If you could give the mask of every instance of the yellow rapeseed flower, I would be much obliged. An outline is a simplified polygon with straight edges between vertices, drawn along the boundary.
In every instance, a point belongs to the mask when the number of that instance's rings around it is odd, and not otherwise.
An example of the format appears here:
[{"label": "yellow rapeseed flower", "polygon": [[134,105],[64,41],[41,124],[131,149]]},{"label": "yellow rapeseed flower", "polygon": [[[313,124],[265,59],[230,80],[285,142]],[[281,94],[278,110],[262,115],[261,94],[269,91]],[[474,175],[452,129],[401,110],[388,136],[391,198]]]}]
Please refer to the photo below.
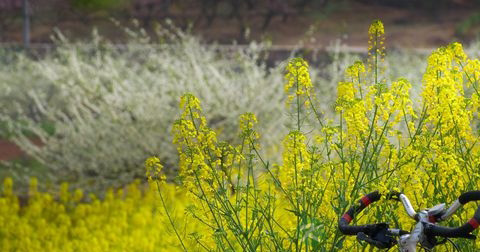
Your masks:
[{"label": "yellow rapeseed flower", "polygon": [[303,96],[301,95],[312,96],[312,90],[313,86],[310,78],[309,69],[308,71],[309,66],[307,62],[301,58],[294,58],[287,63],[285,78],[287,82],[284,87],[286,93],[289,95],[287,101],[287,106],[291,103],[295,96]]},{"label": "yellow rapeseed flower", "polygon": [[165,175],[162,172],[163,167],[158,157],[153,156],[146,159],[145,163],[146,175],[149,181],[155,181],[164,182],[166,179]]}]

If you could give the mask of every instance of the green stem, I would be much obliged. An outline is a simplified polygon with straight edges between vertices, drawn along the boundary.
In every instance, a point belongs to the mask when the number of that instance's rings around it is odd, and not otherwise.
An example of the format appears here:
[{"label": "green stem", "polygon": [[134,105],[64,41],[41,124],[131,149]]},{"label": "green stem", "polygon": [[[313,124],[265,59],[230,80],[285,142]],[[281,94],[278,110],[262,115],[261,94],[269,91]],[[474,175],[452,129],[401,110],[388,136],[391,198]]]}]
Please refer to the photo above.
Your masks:
[{"label": "green stem", "polygon": [[169,212],[166,206],[163,196],[161,192],[160,185],[159,181],[156,181],[157,189],[161,199],[162,205],[165,211],[169,221],[176,235],[179,240],[184,251],[188,251],[187,250],[176,228]]}]

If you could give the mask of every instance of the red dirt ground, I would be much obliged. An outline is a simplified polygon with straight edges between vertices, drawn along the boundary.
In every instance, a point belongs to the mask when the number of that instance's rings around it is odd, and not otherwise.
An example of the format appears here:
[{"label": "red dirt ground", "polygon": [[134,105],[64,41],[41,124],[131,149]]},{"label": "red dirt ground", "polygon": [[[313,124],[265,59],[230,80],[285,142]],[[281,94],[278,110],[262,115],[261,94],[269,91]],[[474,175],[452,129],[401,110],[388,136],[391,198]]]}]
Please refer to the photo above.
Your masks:
[{"label": "red dirt ground", "polygon": [[0,160],[2,160],[6,161],[18,158],[22,156],[22,152],[20,148],[14,144],[8,141],[0,139]]},{"label": "red dirt ground", "polygon": [[[9,141],[2,139],[0,139],[0,160],[5,161],[13,160],[24,157],[24,154],[20,148],[15,144]],[[33,139],[32,142],[36,145],[42,145],[41,141],[38,139]]]}]

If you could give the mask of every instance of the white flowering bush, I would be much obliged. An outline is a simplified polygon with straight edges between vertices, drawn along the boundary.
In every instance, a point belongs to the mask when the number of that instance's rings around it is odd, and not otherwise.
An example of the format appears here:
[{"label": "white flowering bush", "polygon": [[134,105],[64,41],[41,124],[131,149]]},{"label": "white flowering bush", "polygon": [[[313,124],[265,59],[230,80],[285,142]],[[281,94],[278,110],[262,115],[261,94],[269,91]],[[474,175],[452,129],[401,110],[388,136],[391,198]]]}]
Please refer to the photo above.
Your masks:
[{"label": "white flowering bush", "polygon": [[[135,33],[130,31],[131,39],[123,48],[119,48],[95,35],[90,43],[72,43],[61,37],[56,50],[39,59],[33,59],[20,55],[0,68],[0,115],[4,137],[8,136],[31,157],[43,165],[50,180],[69,180],[91,188],[123,184],[143,174],[142,169],[144,159],[153,154],[160,155],[171,172],[177,155],[170,136],[170,129],[176,115],[179,111],[177,98],[183,93],[189,91],[208,101],[205,108],[212,116],[209,124],[227,138],[237,134],[237,116],[246,111],[259,110],[264,120],[266,143],[284,130],[281,111],[283,94],[280,68],[267,68],[260,58],[263,45],[251,44],[247,49],[224,53],[215,46],[203,46],[197,38],[180,32],[161,34],[159,41],[153,41],[141,32]],[[24,170],[10,164],[11,173],[15,176],[25,175]],[[41,145],[32,144],[32,139],[40,139]]]}]

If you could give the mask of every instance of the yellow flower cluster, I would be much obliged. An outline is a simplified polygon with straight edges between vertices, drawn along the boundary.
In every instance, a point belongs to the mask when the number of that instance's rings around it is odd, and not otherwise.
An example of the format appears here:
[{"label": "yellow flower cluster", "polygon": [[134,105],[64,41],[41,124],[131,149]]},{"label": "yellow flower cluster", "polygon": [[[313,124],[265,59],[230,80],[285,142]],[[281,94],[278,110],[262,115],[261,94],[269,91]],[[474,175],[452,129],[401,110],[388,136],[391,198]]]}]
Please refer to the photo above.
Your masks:
[{"label": "yellow flower cluster", "polygon": [[[142,185],[137,182],[130,185],[123,189],[107,191],[103,200],[94,196],[84,197],[80,190],[70,193],[67,184],[63,184],[59,193],[41,193],[36,188],[36,180],[32,178],[28,200],[20,199],[13,194],[13,184],[11,179],[7,178],[3,183],[3,189],[0,198],[0,251],[4,252],[59,251],[63,252],[74,251],[142,251],[182,251],[166,217],[164,209],[160,207],[156,186],[151,187]],[[175,212],[174,217],[177,226],[188,226],[190,233],[202,233],[205,229],[193,218],[176,209],[184,209],[189,201],[184,192],[175,189],[173,185],[163,184],[160,189],[170,199],[168,203],[169,211]],[[201,248],[193,241],[186,244],[193,250]]]},{"label": "yellow flower cluster", "polygon": [[[180,98],[180,106],[183,111],[180,119],[175,122],[173,127],[174,143],[176,144],[180,159],[179,164],[180,175],[183,179],[184,186],[193,192],[197,190],[197,182],[202,181],[202,183],[212,184],[214,182],[211,169],[213,163],[208,163],[209,158],[219,154],[219,150],[216,146],[217,140],[216,133],[207,126],[207,122],[205,117],[201,115],[200,100],[191,94],[186,94]],[[206,193],[211,190],[203,188],[201,193]],[[218,162],[219,158],[210,162]]]},{"label": "yellow flower cluster", "polygon": [[365,93],[366,77],[366,70],[364,64],[360,61],[356,61],[355,63],[347,68],[345,73],[347,80],[354,84],[355,85],[355,89],[358,90],[360,98],[363,98],[363,93]]},{"label": "yellow flower cluster", "polygon": [[289,93],[287,100],[287,106],[290,106],[295,98],[297,99],[297,106],[306,104],[308,105],[311,101],[306,99],[301,100],[300,97],[304,97],[307,98],[313,96],[312,89],[313,87],[310,76],[308,63],[302,58],[294,58],[287,63],[285,78],[287,82],[284,87],[286,93]]},{"label": "yellow flower cluster", "polygon": [[465,67],[466,77],[468,81],[467,82],[466,86],[473,89],[473,93],[470,99],[470,104],[473,115],[477,115],[478,117],[478,113],[480,106],[480,92],[479,88],[480,74],[480,60],[476,59],[468,59]]},{"label": "yellow flower cluster", "polygon": [[150,182],[155,181],[163,182],[167,179],[166,178],[164,174],[162,174],[163,165],[160,162],[159,158],[157,157],[150,157],[145,161],[146,175],[147,178]]},{"label": "yellow flower cluster", "polygon": [[337,88],[337,98],[336,111],[341,113],[347,124],[348,129],[350,130],[352,135],[364,135],[368,127],[368,119],[366,116],[366,105],[365,100],[357,98],[357,94],[359,93],[355,87],[353,82],[339,82]]},{"label": "yellow flower cluster", "polygon": [[375,20],[369,28],[368,33],[369,37],[368,46],[368,70],[373,73],[372,79],[376,85],[379,81],[379,75],[383,73],[385,68],[380,64],[384,62],[385,54],[385,34],[384,27],[383,23],[379,20]]},{"label": "yellow flower cluster", "polygon": [[311,162],[309,162],[310,156],[307,150],[306,141],[306,137],[301,132],[297,131],[291,131],[285,138],[283,143],[284,145],[283,161],[282,174],[284,176],[280,176],[281,180],[285,183],[285,185],[295,190],[303,184],[306,176],[306,171],[310,168]]},{"label": "yellow flower cluster", "polygon": [[300,95],[305,94],[309,95],[312,89],[312,85],[308,68],[310,68],[308,64],[304,59],[300,58],[293,58],[288,64],[286,68],[287,74],[286,72],[285,78],[287,82],[285,86],[285,92],[288,92],[291,88],[295,88],[295,94]]},{"label": "yellow flower cluster", "polygon": [[258,139],[259,138],[259,134],[254,129],[255,126],[258,122],[256,116],[252,113],[245,113],[240,116],[239,125],[241,133],[242,136],[250,139],[250,141],[254,141]]}]

